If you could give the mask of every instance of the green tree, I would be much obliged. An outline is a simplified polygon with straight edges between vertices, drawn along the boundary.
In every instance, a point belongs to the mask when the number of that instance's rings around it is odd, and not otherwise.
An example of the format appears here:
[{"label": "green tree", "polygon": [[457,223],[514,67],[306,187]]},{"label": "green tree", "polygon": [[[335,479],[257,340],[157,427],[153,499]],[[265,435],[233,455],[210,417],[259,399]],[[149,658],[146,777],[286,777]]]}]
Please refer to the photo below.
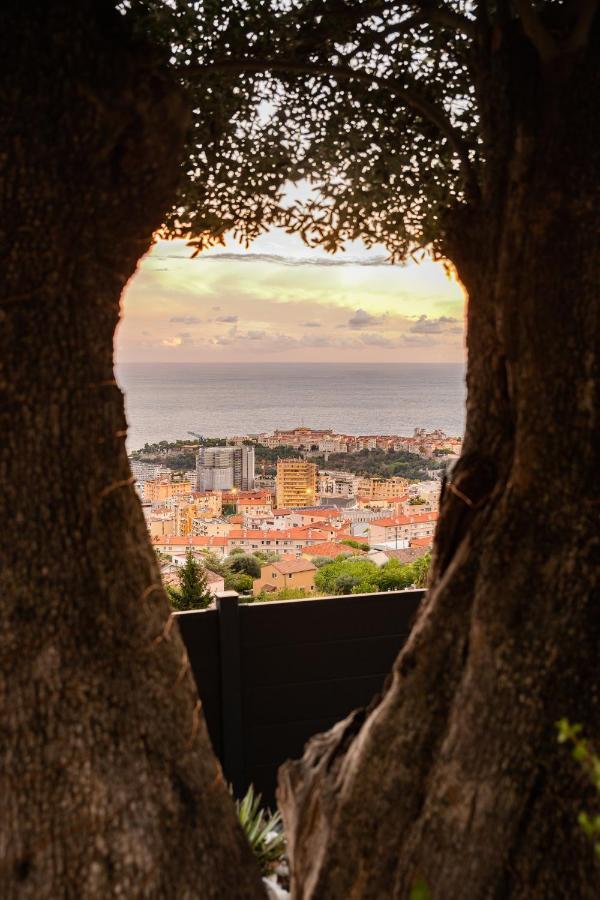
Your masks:
[{"label": "green tree", "polygon": [[253,554],[247,554],[242,551],[242,553],[230,555],[225,564],[230,573],[243,573],[254,578],[260,577],[261,571],[261,562]]},{"label": "green tree", "polygon": [[247,593],[252,591],[253,584],[253,580],[251,576],[242,572],[229,572],[224,579],[226,589],[236,591],[241,594]]},{"label": "green tree", "polygon": [[190,550],[187,551],[185,563],[180,568],[178,572],[179,584],[179,589],[169,592],[171,603],[174,609],[181,610],[203,609],[210,605],[213,599],[209,589],[205,568],[195,560]]},{"label": "green tree", "polygon": [[431,553],[428,553],[418,559],[410,565],[411,573],[411,581],[417,588],[424,588],[428,585],[431,562]]},{"label": "green tree", "polygon": [[212,551],[201,551],[203,557],[204,565],[207,570],[223,576],[226,570],[226,567],[222,558]]},{"label": "green tree", "polygon": [[333,589],[333,593],[339,595],[351,594],[356,589],[357,594],[360,590],[361,580],[359,576],[344,572],[341,572],[335,579]]},{"label": "green tree", "polygon": [[339,557],[318,569],[315,578],[315,584],[319,591],[330,594],[352,593],[353,587],[371,583],[376,579],[377,567],[373,562],[354,556],[349,557]]},{"label": "green tree", "polygon": [[413,584],[413,571],[410,564],[401,564],[397,559],[392,559],[382,566],[377,574],[376,583],[381,591],[403,590]]}]

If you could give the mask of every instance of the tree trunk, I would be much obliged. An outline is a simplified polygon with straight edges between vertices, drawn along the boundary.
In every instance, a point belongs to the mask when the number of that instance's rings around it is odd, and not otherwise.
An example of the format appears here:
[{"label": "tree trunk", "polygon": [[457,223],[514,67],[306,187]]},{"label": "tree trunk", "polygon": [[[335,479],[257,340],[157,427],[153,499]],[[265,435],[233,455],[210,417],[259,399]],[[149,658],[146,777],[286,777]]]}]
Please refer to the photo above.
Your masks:
[{"label": "tree trunk", "polygon": [[263,896],[259,876],[211,748],[184,648],[170,613],[126,458],[123,399],[113,376],[112,343],[121,292],[159,224],[174,191],[188,117],[185,104],[156,51],[136,41],[109,3],[84,0],[26,3],[7,0],[1,10],[0,146],[1,150],[0,222],[3,278],[0,290],[0,492],[3,521],[0,539],[2,617],[0,621],[0,895],[4,898],[210,898]]},{"label": "tree trunk", "polygon": [[[449,237],[449,251],[468,290],[468,413],[463,455],[445,488],[435,546],[433,584],[381,700],[368,713],[358,713],[308,744],[302,761],[286,764],[280,772],[279,797],[290,841],[295,899],[406,898],[417,878],[425,882],[433,900],[460,898],[596,898],[600,889],[598,862],[577,823],[577,814],[598,804],[567,750],[557,744],[555,723],[561,716],[582,723],[591,740],[600,743],[598,566],[600,338],[597,262],[599,255],[597,175],[600,165],[597,115],[599,71],[597,47],[583,59],[570,55],[544,70],[530,50],[506,55],[512,68],[504,84],[512,113],[502,132],[490,130],[485,208],[462,216],[463,232]],[[482,116],[492,123],[503,94],[495,83]]]}]

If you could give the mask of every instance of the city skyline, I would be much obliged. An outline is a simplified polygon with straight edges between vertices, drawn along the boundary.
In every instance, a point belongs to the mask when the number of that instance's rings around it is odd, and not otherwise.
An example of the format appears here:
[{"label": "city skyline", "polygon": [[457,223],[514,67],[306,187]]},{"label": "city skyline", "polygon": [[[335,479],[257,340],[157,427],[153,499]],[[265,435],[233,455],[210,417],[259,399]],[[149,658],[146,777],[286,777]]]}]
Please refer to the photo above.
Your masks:
[{"label": "city skyline", "polygon": [[142,261],[124,294],[121,321],[116,340],[117,362],[311,362],[459,362],[464,360],[464,298],[460,285],[446,273],[442,265],[431,261],[390,266],[383,247],[366,248],[358,243],[333,256],[304,246],[299,238],[274,230],[258,238],[247,251],[229,239],[226,245],[194,257],[183,241],[158,241]]}]

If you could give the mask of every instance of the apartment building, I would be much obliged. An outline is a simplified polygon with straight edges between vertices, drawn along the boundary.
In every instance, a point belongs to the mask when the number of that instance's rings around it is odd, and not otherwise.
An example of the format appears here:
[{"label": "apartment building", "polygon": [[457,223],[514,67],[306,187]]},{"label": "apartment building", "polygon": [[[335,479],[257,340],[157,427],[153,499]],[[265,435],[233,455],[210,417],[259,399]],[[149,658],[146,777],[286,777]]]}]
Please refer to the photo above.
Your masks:
[{"label": "apartment building", "polygon": [[359,480],[358,476],[353,473],[344,471],[327,471],[321,470],[318,474],[318,494],[324,502],[336,498],[351,498],[356,496],[357,486]]},{"label": "apartment building", "polygon": [[227,555],[228,538],[220,536],[172,536],[156,536],[152,537],[152,544],[155,549],[168,555],[178,555],[184,553],[189,549],[193,552],[197,552],[203,550],[212,552],[224,559]]},{"label": "apartment building", "polygon": [[399,476],[386,479],[374,477],[362,477],[358,479],[356,490],[357,495],[363,500],[376,499],[384,497],[399,496],[405,494],[409,483],[408,480]]},{"label": "apartment building", "polygon": [[278,459],[277,464],[276,487],[276,504],[278,508],[288,508],[314,506],[315,502],[317,485],[317,466],[313,463],[298,459]]},{"label": "apartment building", "polygon": [[171,470],[160,465],[148,463],[141,460],[130,459],[129,461],[132,474],[137,482],[143,482],[151,480],[155,480],[161,477],[170,477]]},{"label": "apartment building", "polygon": [[[291,555],[300,555],[305,548],[331,539],[331,531],[320,529],[290,528],[291,529],[270,531],[259,529],[231,529],[228,538],[228,552],[237,547],[251,553],[256,550],[270,550]],[[350,538],[350,535],[344,534],[343,538]]]},{"label": "apartment building", "polygon": [[415,539],[427,538],[432,539],[438,516],[438,512],[432,512],[420,514],[395,516],[372,521],[369,525],[369,541],[370,545],[382,544],[391,546],[406,547]]},{"label": "apartment building", "polygon": [[153,514],[150,510],[149,514],[144,510],[148,531],[151,537],[160,537],[175,534],[176,525],[174,517],[170,515]]},{"label": "apartment building", "polygon": [[195,536],[209,535],[227,537],[234,526],[227,519],[210,519],[199,517],[193,518],[191,533]]},{"label": "apartment building", "polygon": [[173,481],[165,479],[158,479],[144,482],[144,500],[153,503],[161,502],[167,500],[178,497],[188,497],[192,492],[193,488],[191,482],[187,481]]},{"label": "apartment building", "polygon": [[200,447],[197,454],[196,485],[199,492],[220,490],[225,491],[235,489],[243,491],[248,491],[254,489],[255,469],[255,450],[253,446],[234,446]]},{"label": "apartment building", "polygon": [[258,516],[262,515],[269,516],[272,512],[271,498],[247,497],[239,497],[236,502],[237,512],[245,516],[249,516],[253,515]]}]

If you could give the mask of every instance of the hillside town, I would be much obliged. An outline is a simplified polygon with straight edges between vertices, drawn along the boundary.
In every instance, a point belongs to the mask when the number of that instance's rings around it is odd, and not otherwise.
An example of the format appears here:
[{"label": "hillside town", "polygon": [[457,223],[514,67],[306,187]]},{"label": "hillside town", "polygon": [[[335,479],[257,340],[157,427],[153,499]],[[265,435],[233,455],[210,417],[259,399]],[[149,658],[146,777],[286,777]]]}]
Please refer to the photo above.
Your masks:
[{"label": "hillside town", "polygon": [[[316,591],[318,567],[338,559],[360,559],[381,567],[393,560],[407,565],[424,556],[431,548],[437,518],[441,468],[430,470],[428,479],[413,480],[398,475],[383,477],[318,467],[313,455],[406,451],[431,460],[436,453],[452,460],[460,450],[461,439],[417,428],[412,438],[384,435],[353,437],[301,427],[293,430],[231,438],[227,443],[210,447],[201,442],[184,446],[195,453],[196,467],[183,472],[146,460],[138,453],[130,460],[152,543],[158,555],[165,584],[175,584],[182,565],[191,557],[203,565],[211,594],[233,587],[256,596],[294,591],[304,597]],[[294,454],[275,459],[273,476],[259,475],[256,470],[255,455],[259,447],[292,449]],[[253,565],[237,571],[245,580],[226,578],[234,556],[252,557]]]}]

